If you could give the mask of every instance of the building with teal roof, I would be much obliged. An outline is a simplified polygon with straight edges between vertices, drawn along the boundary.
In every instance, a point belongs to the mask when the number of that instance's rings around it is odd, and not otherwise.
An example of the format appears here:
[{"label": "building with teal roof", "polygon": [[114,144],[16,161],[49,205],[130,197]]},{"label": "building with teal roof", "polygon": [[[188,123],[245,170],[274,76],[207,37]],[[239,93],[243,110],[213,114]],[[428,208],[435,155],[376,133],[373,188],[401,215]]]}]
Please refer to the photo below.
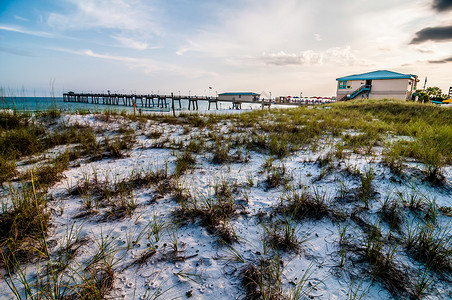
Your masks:
[{"label": "building with teal roof", "polygon": [[228,92],[226,93],[222,93],[218,94],[218,99],[219,101],[223,100],[228,101],[242,101],[244,102],[257,101],[259,100],[260,94],[252,92]]},{"label": "building with teal roof", "polygon": [[384,70],[346,76],[344,77],[337,78],[337,100],[341,101],[353,99],[393,99],[406,100],[410,99],[415,91],[419,76],[411,74],[405,74]]}]

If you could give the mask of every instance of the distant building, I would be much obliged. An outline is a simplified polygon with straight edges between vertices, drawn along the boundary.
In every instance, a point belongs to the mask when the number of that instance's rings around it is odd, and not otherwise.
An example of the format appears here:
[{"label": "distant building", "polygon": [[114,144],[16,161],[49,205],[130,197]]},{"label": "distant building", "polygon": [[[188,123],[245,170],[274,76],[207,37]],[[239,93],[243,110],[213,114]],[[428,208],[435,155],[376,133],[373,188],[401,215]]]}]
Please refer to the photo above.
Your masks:
[{"label": "distant building", "polygon": [[411,99],[413,93],[415,92],[418,79],[417,75],[409,74],[403,74],[385,70],[381,70],[372,72],[337,78],[338,83],[337,88],[337,100],[340,101],[352,99],[370,98],[373,99],[382,99],[386,98],[391,99],[397,99],[404,100]]},{"label": "distant building", "polygon": [[258,101],[260,96],[261,95],[256,93],[250,92],[230,92],[228,93],[224,93],[218,94],[218,99],[219,101],[223,100],[240,102],[242,101],[246,102],[251,101]]}]

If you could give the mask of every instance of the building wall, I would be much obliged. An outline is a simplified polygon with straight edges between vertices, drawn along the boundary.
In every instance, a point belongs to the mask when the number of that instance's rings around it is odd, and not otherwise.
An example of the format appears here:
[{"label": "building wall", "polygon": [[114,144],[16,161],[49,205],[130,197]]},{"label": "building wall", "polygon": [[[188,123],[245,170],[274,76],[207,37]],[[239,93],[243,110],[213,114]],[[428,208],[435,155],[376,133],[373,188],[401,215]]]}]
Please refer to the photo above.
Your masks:
[{"label": "building wall", "polygon": [[252,101],[255,99],[259,99],[259,96],[257,95],[220,95],[222,94],[218,95],[218,100],[237,101]]},{"label": "building wall", "polygon": [[[405,100],[409,98],[415,89],[415,81],[412,79],[383,79],[381,80],[372,80],[372,88],[370,93],[369,98],[376,99],[384,99],[384,98]],[[339,89],[339,86],[337,86],[337,99],[340,99],[346,95],[351,93],[360,87],[365,84],[365,80],[357,80],[355,81],[347,81],[347,89]],[[354,99],[359,99],[363,97],[363,95],[359,95]]]}]

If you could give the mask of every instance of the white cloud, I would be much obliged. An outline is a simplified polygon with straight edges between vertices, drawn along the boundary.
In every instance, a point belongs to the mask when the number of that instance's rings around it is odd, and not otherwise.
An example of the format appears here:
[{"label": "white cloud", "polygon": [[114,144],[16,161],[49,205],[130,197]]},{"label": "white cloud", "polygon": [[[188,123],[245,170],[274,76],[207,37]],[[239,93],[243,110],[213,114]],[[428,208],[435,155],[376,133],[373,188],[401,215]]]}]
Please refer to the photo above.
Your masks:
[{"label": "white cloud", "polygon": [[317,41],[322,41],[323,40],[320,34],[316,33],[315,35],[314,33],[314,39]]},{"label": "white cloud", "polygon": [[52,34],[47,32],[30,30],[20,28],[20,27],[11,26],[7,25],[0,25],[0,30],[1,30],[20,33],[30,35],[41,37],[51,38],[55,36],[55,35]]},{"label": "white cloud", "polygon": [[158,46],[152,46],[146,41],[136,37],[129,37],[118,35],[112,35],[111,37],[116,40],[120,42],[123,45],[129,48],[137,50],[156,49],[161,47]]},{"label": "white cloud", "polygon": [[344,48],[338,47],[330,48],[324,51],[318,52],[311,50],[302,51],[300,54],[286,53],[282,51],[275,53],[263,54],[260,59],[265,63],[271,65],[285,66],[288,65],[321,65],[330,63],[340,65],[361,65],[366,66],[371,65],[363,59],[359,59],[353,54],[350,46]]},{"label": "white cloud", "polygon": [[14,19],[25,22],[31,21],[29,19],[16,15],[15,14]]},{"label": "white cloud", "polygon": [[158,13],[156,7],[152,5],[153,1],[145,2],[137,0],[130,1],[122,0],[66,0],[71,10],[66,13],[50,13],[47,19],[47,24],[57,30],[65,31],[74,30],[107,30],[105,34],[125,46],[133,49],[142,50],[149,48],[149,40],[162,34],[162,29],[156,20]]},{"label": "white cloud", "polygon": [[157,74],[164,74],[181,75],[190,78],[196,78],[205,76],[212,77],[218,76],[215,72],[209,72],[202,69],[193,70],[174,64],[164,62],[147,58],[140,58],[128,56],[115,55],[98,53],[90,49],[84,50],[74,50],[62,48],[54,48],[54,50],[70,53],[82,56],[84,56],[122,63],[131,69],[142,71],[146,74],[154,73]]}]

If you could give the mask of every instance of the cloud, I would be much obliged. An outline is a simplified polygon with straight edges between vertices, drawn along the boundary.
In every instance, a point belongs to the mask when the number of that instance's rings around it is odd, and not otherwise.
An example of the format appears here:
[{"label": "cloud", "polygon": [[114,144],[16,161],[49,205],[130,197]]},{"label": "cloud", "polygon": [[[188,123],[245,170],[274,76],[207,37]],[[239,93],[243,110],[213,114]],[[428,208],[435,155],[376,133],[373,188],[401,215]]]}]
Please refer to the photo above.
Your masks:
[{"label": "cloud", "polygon": [[17,27],[10,26],[6,25],[0,25],[0,30],[1,30],[20,33],[34,36],[50,38],[54,37],[54,35],[47,32],[37,31],[30,30],[24,29]]},{"label": "cloud", "polygon": [[452,40],[452,24],[451,26],[437,27],[428,27],[421,30],[417,32],[415,37],[414,37],[410,43],[411,44],[417,44],[422,43],[428,41],[432,41],[439,42]]},{"label": "cloud", "polygon": [[275,53],[263,54],[260,58],[265,64],[281,66],[294,65],[320,65],[328,63],[333,63],[341,65],[370,65],[363,60],[356,57],[352,52],[351,47],[348,46],[343,48],[339,47],[330,48],[322,52],[318,52],[311,50],[304,51],[298,54],[290,53],[286,53],[282,51]]},{"label": "cloud", "polygon": [[414,48],[420,53],[427,54],[431,54],[435,52],[431,49],[419,47]]},{"label": "cloud", "polygon": [[317,41],[322,41],[323,40],[321,36],[321,35],[316,33],[315,35],[314,33],[314,39]]},{"label": "cloud", "polygon": [[217,76],[218,74],[200,69],[193,70],[182,67],[178,65],[155,60],[147,58],[138,58],[134,57],[97,53],[90,49],[84,50],[74,50],[63,48],[54,48],[53,50],[84,56],[123,63],[131,69],[135,69],[140,70],[146,74],[154,73],[180,75],[192,78],[196,78],[205,76],[212,77]]},{"label": "cloud", "polygon": [[156,49],[160,48],[161,47],[155,46],[151,46],[148,42],[135,37],[129,37],[117,35],[112,35],[111,37],[116,40],[120,42],[123,45],[129,48],[137,50]]},{"label": "cloud", "polygon": [[134,0],[130,1],[120,0],[111,1],[105,0],[66,0],[70,8],[67,13],[50,13],[47,19],[47,24],[56,30],[65,31],[95,30],[119,42],[123,45],[132,49],[141,50],[149,49],[149,41],[154,37],[161,35],[162,31],[157,19],[158,11],[152,4],[153,1],[143,2],[139,0]]},{"label": "cloud", "polygon": [[448,63],[452,62],[452,56],[450,57],[438,60],[432,60],[428,62],[430,63],[437,64],[441,64]]},{"label": "cloud", "polygon": [[452,0],[434,0],[433,3],[432,7],[436,10],[440,12],[450,10],[452,9]]},{"label": "cloud", "polygon": [[15,14],[14,19],[16,19],[17,20],[26,22],[31,21],[29,19],[16,15]]}]

